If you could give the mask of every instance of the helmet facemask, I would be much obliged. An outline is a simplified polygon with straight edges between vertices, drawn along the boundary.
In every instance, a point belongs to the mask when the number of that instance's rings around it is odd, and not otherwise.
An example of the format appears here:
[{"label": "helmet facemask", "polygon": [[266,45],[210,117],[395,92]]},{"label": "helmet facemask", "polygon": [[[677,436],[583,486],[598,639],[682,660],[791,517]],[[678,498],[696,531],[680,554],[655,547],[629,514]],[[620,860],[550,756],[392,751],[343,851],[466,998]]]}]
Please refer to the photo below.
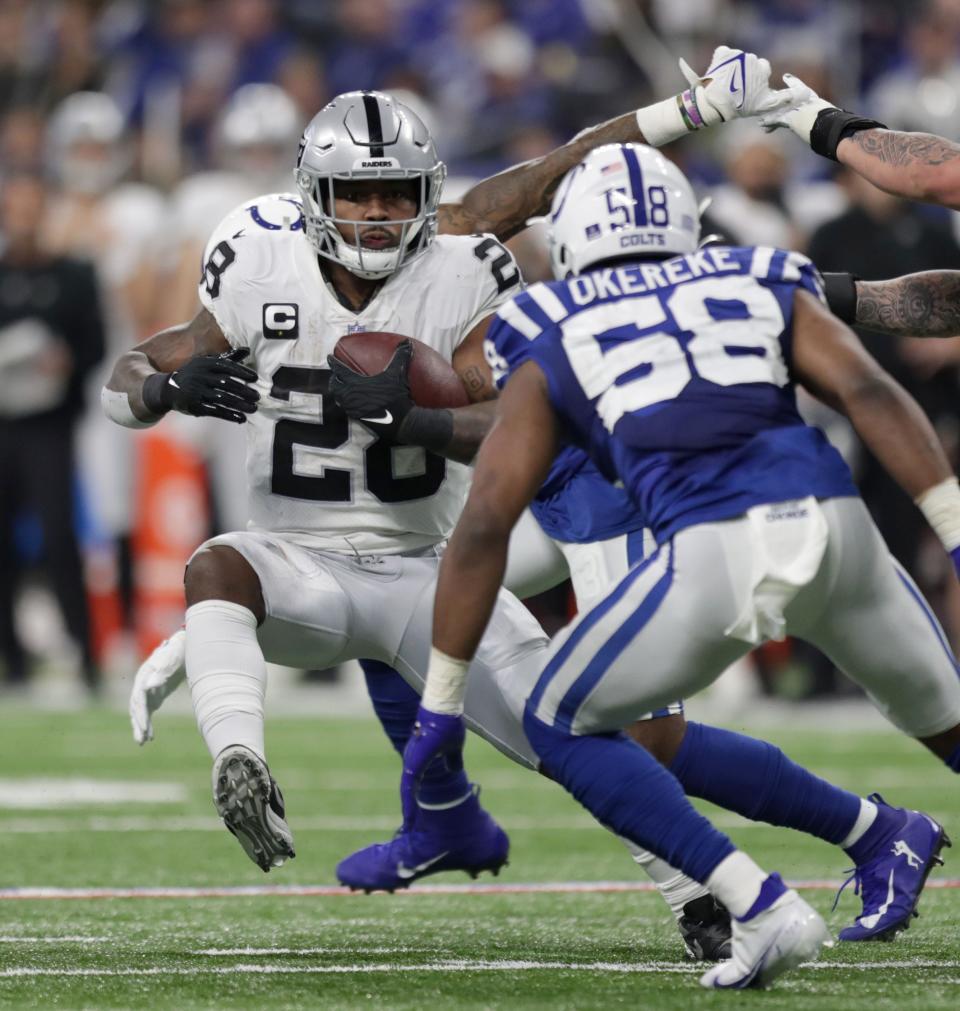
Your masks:
[{"label": "helmet facemask", "polygon": [[[389,168],[322,175],[302,168],[296,172],[297,187],[303,202],[306,235],[318,255],[339,264],[358,276],[369,279],[382,279],[424,253],[436,235],[439,198],[446,168],[441,163],[431,170]],[[381,222],[335,217],[335,183],[382,180],[415,181],[419,184],[416,196],[417,212],[412,218],[385,220]],[[380,250],[365,248],[361,241],[361,230],[379,224],[401,227],[397,244]]]}]

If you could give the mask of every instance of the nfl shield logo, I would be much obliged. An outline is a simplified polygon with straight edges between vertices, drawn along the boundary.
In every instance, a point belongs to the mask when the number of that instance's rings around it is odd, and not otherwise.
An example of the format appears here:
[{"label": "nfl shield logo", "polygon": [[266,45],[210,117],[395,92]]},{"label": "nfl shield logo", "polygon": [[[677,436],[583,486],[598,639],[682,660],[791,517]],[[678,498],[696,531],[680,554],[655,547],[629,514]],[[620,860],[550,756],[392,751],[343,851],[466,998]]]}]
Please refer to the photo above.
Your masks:
[{"label": "nfl shield logo", "polygon": [[347,334],[354,333],[366,332],[367,328],[363,324],[359,323],[348,324],[347,330]]}]

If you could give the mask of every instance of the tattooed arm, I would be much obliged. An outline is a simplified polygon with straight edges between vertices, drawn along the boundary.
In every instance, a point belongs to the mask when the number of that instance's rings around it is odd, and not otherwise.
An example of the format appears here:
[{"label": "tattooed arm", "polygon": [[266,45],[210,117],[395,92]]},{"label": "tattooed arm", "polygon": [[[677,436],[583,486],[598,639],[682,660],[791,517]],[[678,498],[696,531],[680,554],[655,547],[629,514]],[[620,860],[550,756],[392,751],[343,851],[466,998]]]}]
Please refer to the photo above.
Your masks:
[{"label": "tattooed arm", "polygon": [[784,102],[779,109],[761,118],[761,124],[768,131],[787,127],[821,156],[843,163],[878,187],[894,195],[960,209],[960,145],[933,134],[889,130],[880,122],[840,108],[823,99],[800,79],[790,74],[784,74]]},{"label": "tattooed arm", "polygon": [[879,129],[861,130],[840,141],[836,149],[837,159],[880,188],[899,196],[942,205],[960,210],[960,145],[935,135]]},{"label": "tattooed arm", "polygon": [[604,144],[629,142],[644,143],[645,139],[638,126],[636,114],[631,112],[580,133],[568,143],[539,158],[522,163],[481,181],[467,192],[460,203],[441,205],[438,216],[439,232],[449,234],[469,234],[489,231],[504,242],[524,229],[527,219],[546,214],[555,191],[564,175],[594,148]]},{"label": "tattooed arm", "polygon": [[856,281],[856,324],[872,331],[898,336],[933,337],[950,337],[960,335],[960,271],[928,271],[883,281]]}]

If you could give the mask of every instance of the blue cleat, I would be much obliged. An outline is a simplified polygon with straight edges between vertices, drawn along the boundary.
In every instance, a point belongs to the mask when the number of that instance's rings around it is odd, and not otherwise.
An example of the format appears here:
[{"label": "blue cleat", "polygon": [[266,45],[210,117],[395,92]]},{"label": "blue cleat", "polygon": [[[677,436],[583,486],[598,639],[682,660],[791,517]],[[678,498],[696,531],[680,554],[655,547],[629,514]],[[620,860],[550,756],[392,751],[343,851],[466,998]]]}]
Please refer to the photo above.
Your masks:
[{"label": "blue cleat", "polygon": [[509,838],[492,817],[478,804],[478,788],[474,792],[464,801],[454,807],[439,810],[419,808],[411,828],[402,827],[390,842],[368,846],[352,854],[339,863],[335,872],[340,882],[354,890],[391,892],[408,887],[422,877],[444,871],[461,870],[475,878],[481,871],[491,871],[495,876],[508,860]]},{"label": "blue cleat", "polygon": [[[853,924],[840,932],[839,940],[848,942],[867,941],[891,941],[899,931],[908,929],[911,919],[919,915],[916,908],[927,878],[933,867],[944,864],[939,852],[952,844],[941,825],[922,812],[900,809],[900,824],[885,838],[871,858],[859,864],[837,894],[837,898],[851,880],[855,882],[855,894],[861,894],[863,910]],[[898,810],[886,804],[877,793],[869,796],[873,802],[894,811]]]}]

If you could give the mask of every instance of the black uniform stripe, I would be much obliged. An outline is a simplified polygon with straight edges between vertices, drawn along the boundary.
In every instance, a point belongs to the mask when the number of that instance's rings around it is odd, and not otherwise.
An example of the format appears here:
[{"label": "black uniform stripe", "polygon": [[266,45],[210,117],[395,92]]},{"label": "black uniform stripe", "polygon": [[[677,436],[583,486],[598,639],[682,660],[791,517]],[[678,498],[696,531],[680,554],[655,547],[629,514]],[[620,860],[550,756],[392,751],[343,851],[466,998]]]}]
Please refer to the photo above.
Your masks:
[{"label": "black uniform stripe", "polygon": [[378,100],[374,95],[366,94],[363,99],[367,120],[371,157],[378,158],[384,157],[383,134],[381,115]]}]

